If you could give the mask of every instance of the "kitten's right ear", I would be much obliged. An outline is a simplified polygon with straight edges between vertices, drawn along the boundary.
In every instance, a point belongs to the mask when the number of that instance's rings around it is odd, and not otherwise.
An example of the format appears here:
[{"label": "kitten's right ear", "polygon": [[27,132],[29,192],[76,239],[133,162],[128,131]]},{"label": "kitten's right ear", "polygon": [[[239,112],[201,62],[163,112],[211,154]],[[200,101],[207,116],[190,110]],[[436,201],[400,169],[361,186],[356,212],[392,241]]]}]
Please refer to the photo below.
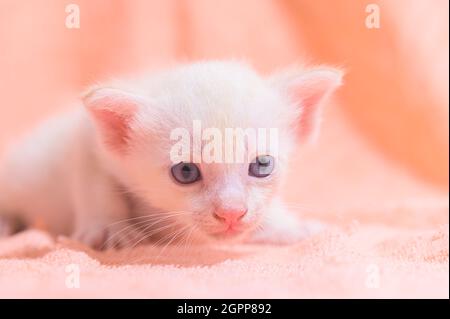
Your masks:
[{"label": "kitten's right ear", "polygon": [[91,90],[81,98],[83,103],[91,116],[100,134],[102,141],[112,150],[120,152],[126,148],[131,132],[131,124],[139,109],[146,101],[142,97],[118,89],[103,87],[99,87]]},{"label": "kitten's right ear", "polygon": [[321,110],[325,100],[342,84],[343,71],[329,67],[322,67],[308,70],[299,69],[299,70],[294,69],[279,73],[271,78],[272,84],[278,89],[288,96],[289,100],[300,110],[299,129],[299,133],[301,141],[310,141],[314,139],[319,129],[320,123]]}]

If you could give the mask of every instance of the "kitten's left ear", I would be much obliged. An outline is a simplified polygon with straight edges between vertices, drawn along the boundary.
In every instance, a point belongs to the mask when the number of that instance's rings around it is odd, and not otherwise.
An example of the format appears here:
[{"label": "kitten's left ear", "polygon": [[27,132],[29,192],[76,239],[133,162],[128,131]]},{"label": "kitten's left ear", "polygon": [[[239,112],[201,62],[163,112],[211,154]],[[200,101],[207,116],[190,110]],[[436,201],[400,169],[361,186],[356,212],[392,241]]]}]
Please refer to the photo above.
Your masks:
[{"label": "kitten's left ear", "polygon": [[343,72],[337,69],[329,68],[318,68],[301,72],[287,72],[276,75],[271,79],[273,84],[280,89],[283,93],[287,95],[291,102],[300,109],[299,135],[302,141],[308,141],[314,139],[319,130],[321,111],[324,102],[342,83]]},{"label": "kitten's left ear", "polygon": [[91,89],[82,99],[85,106],[93,119],[102,140],[109,149],[121,152],[126,148],[131,131],[131,124],[135,117],[138,110],[147,101],[141,97],[136,95],[119,89],[103,87]]}]

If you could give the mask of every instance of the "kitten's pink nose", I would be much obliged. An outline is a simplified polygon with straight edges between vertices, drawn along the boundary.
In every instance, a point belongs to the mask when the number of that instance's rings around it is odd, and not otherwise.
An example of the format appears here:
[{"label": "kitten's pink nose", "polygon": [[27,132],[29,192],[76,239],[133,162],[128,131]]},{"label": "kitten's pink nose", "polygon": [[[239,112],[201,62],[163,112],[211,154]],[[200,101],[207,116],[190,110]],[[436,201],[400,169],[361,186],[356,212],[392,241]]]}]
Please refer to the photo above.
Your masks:
[{"label": "kitten's pink nose", "polygon": [[231,226],[231,225],[235,224],[247,213],[247,209],[217,209],[214,213],[214,217],[222,221]]}]

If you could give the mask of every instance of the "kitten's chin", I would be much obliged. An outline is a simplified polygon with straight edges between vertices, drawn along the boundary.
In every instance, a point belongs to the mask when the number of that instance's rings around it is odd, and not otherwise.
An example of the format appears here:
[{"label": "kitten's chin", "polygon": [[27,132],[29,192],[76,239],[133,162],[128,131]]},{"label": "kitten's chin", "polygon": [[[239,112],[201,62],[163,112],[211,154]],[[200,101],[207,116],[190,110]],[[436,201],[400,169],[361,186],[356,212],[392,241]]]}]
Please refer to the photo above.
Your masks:
[{"label": "kitten's chin", "polygon": [[211,237],[221,240],[233,239],[234,238],[239,238],[239,237],[244,235],[245,233],[245,232],[237,230],[225,230],[227,231],[223,231],[210,234]]}]

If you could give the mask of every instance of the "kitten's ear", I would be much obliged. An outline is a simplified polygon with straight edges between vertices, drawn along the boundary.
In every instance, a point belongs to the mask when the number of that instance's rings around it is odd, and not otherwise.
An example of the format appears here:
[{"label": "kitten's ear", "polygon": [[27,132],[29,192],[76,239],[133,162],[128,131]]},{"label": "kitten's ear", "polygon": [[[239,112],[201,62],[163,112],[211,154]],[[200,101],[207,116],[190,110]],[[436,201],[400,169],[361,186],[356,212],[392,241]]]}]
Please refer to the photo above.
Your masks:
[{"label": "kitten's ear", "polygon": [[101,88],[95,88],[88,92],[82,99],[85,106],[92,118],[100,134],[102,141],[110,148],[116,151],[123,151],[127,145],[131,129],[130,125],[134,118],[139,108],[146,102],[142,97],[117,89],[100,87]]},{"label": "kitten's ear", "polygon": [[300,72],[287,72],[276,75],[271,79],[273,83],[287,95],[291,102],[300,109],[300,113],[299,134],[302,141],[309,141],[314,139],[319,131],[320,123],[321,110],[324,102],[342,83],[343,72],[337,69],[329,68],[319,68]]}]

